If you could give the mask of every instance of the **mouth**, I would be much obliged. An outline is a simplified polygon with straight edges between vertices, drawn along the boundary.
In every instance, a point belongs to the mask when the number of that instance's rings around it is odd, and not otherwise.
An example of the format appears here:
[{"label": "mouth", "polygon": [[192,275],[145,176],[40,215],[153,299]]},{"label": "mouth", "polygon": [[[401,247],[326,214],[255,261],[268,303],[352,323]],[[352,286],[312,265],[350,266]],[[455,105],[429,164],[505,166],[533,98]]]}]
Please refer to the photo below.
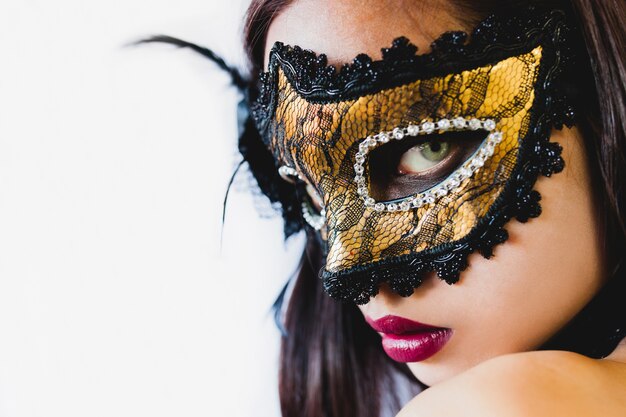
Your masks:
[{"label": "mouth", "polygon": [[452,335],[452,329],[432,326],[407,319],[403,317],[391,315],[387,315],[376,320],[366,316],[367,323],[376,331],[382,334],[382,346],[387,355],[392,359],[398,362],[417,362],[422,361],[434,355],[443,348]]}]

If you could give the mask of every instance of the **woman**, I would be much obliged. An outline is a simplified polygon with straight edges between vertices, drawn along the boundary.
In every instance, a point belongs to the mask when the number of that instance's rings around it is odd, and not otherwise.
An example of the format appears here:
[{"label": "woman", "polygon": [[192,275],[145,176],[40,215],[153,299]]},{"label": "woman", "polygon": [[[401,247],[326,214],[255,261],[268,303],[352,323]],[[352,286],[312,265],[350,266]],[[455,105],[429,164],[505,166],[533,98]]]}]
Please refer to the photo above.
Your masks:
[{"label": "woman", "polygon": [[254,0],[246,18],[245,43],[252,69],[248,82],[222,62],[242,89],[251,112],[240,139],[240,149],[264,193],[282,204],[286,237],[304,227],[309,238],[298,277],[276,303],[278,319],[286,306],[279,377],[283,416],[379,416],[404,383],[423,391],[401,409],[399,416],[473,415],[482,416],[626,415],[626,345],[620,343],[625,333],[623,260],[626,238],[624,220],[626,121],[626,11],[621,1],[538,1],[533,9],[527,1],[282,1]]}]

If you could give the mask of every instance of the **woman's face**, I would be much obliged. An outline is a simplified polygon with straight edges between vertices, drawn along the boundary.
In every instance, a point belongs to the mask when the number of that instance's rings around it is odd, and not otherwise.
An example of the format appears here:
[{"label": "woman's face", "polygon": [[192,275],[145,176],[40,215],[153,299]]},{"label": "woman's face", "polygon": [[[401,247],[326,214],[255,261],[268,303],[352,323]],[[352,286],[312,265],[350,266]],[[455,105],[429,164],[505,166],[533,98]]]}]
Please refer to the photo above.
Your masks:
[{"label": "woman's face", "polygon": [[[424,360],[407,364],[417,379],[430,386],[436,384],[490,358],[504,354],[535,349],[567,323],[595,294],[603,284],[604,274],[593,204],[591,183],[581,134],[576,128],[552,131],[551,141],[562,144],[565,170],[549,178],[540,178],[534,187],[541,194],[542,215],[523,224],[513,220],[506,224],[510,239],[496,247],[492,258],[488,260],[477,254],[469,256],[469,266],[462,274],[459,282],[451,286],[431,274],[411,297],[402,297],[392,292],[384,285],[376,296],[360,308],[366,318],[375,320],[388,315],[398,316],[436,327],[450,328],[452,335],[442,349]],[[443,1],[414,2],[370,0],[298,0],[282,11],[271,23],[266,43],[266,58],[275,40],[327,54],[329,64],[339,65],[351,61],[358,53],[366,53],[374,59],[381,59],[380,48],[390,45],[394,37],[405,36],[419,48],[420,53],[428,52],[430,43],[443,32],[450,30],[471,30],[455,16],[455,6]]]}]

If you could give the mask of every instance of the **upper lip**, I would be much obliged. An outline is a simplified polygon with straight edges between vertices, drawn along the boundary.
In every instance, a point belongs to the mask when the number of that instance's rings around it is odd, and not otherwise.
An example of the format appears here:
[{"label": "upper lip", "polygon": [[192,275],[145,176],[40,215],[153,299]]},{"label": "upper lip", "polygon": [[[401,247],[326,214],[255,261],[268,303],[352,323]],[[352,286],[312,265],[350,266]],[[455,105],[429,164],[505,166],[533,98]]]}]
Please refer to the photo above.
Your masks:
[{"label": "upper lip", "polygon": [[375,320],[367,316],[365,318],[367,322],[375,331],[387,334],[399,334],[423,332],[441,329],[441,327],[437,327],[404,318],[404,317],[392,315],[387,315]]}]

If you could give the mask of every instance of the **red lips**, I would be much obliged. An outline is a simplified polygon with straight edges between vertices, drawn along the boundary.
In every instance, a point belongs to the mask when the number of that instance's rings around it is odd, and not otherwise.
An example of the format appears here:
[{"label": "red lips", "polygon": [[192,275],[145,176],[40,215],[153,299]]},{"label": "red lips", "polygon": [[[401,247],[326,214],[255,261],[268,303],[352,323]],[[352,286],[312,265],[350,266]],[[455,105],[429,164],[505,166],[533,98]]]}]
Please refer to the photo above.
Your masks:
[{"label": "red lips", "polygon": [[399,362],[416,362],[424,360],[432,356],[443,348],[452,335],[452,330],[448,328],[442,328],[428,325],[407,319],[399,316],[388,315],[381,318],[374,320],[366,316],[366,320],[371,327],[379,333],[383,333],[382,338],[382,344],[385,351],[391,358]]},{"label": "red lips", "polygon": [[410,320],[400,316],[387,315],[376,320],[374,320],[366,316],[366,320],[371,327],[378,332],[389,334],[398,334],[416,332],[432,329],[441,329],[438,327],[432,326],[415,321]]}]

